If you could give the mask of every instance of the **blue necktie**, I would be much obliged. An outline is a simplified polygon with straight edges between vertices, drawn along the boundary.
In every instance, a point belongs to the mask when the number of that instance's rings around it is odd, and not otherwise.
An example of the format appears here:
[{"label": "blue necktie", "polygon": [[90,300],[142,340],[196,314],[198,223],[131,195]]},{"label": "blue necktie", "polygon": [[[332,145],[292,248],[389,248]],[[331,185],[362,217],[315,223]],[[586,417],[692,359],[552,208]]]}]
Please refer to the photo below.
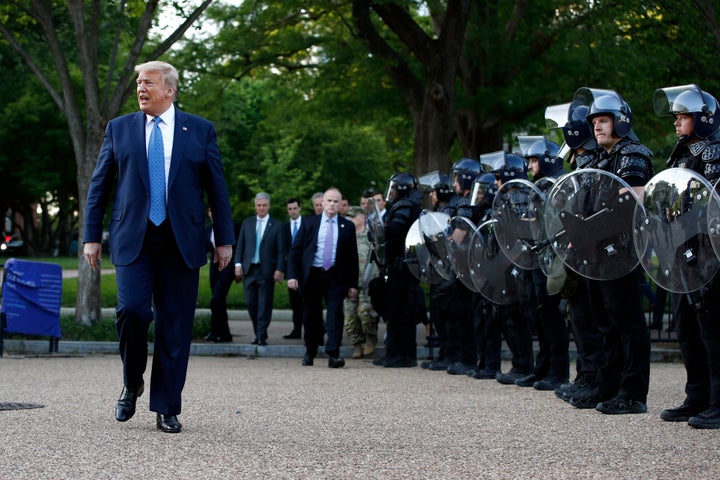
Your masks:
[{"label": "blue necktie", "polygon": [[297,224],[297,220],[293,221],[293,228],[292,233],[291,244],[293,244],[297,234],[298,228]]},{"label": "blue necktie", "polygon": [[328,219],[327,221],[328,223],[325,240],[323,255],[323,269],[327,271],[332,267],[332,253],[334,242],[333,219]]},{"label": "blue necktie", "polygon": [[260,263],[260,246],[262,238],[262,225],[264,220],[257,220],[256,231],[256,242],[254,256],[252,262],[255,264]]},{"label": "blue necktie", "polygon": [[155,117],[153,120],[154,125],[151,132],[148,147],[148,157],[150,188],[150,208],[149,217],[152,223],[159,226],[166,218],[165,193],[165,159],[162,134],[159,128],[160,117]]}]

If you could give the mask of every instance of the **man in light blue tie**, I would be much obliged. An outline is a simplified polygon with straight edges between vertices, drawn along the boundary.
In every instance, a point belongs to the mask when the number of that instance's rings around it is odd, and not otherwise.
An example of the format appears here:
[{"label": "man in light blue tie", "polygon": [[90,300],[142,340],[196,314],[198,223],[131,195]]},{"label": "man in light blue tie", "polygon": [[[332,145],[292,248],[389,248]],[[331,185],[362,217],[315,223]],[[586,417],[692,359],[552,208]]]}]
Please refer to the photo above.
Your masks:
[{"label": "man in light blue tie", "polygon": [[242,280],[246,303],[256,337],[251,343],[255,345],[267,346],[268,330],[271,320],[274,296],[274,283],[282,281],[285,262],[285,254],[282,233],[282,223],[270,217],[268,213],[270,208],[270,196],[262,191],[255,196],[254,205],[256,215],[245,219],[241,225],[235,255],[235,278],[237,283]]},{"label": "man in light blue tie", "polygon": [[213,213],[215,248],[214,261],[222,271],[231,261],[234,239],[232,215],[214,125],[203,118],[183,112],[174,107],[180,77],[173,66],[163,62],[154,61],[135,66],[139,111],[111,120],[106,128],[96,167],[89,186],[84,225],[84,256],[93,269],[97,269],[102,259],[103,220],[112,195],[112,214],[110,218],[110,257],[116,268],[118,302],[116,324],[123,367],[124,386],[115,411],[116,420],[125,422],[135,414],[137,400],[145,390],[144,376],[148,357],[147,331],[154,320],[154,354],[152,360],[149,407],[156,415],[157,428],[168,433],[180,432],[181,395],[186,378],[199,280],[199,268],[207,262],[205,247],[205,197]]}]

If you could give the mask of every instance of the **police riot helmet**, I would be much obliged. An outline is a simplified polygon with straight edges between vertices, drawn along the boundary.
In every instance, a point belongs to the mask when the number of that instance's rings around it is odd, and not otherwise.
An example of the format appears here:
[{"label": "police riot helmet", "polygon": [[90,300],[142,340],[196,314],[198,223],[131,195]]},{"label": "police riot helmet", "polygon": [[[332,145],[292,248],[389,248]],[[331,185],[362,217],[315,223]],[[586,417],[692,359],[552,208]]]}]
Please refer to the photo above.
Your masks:
[{"label": "police riot helmet", "polygon": [[702,90],[695,84],[674,87],[669,87],[656,90],[654,94],[654,103],[656,114],[661,115],[668,115],[687,114],[692,116],[694,134],[699,138],[703,139],[713,136],[720,128],[720,110],[717,99],[707,92]]},{"label": "police riot helmet", "polygon": [[592,125],[592,120],[599,116],[608,115],[613,117],[613,134],[619,137],[626,137],[631,133],[632,127],[632,121],[631,110],[628,104],[617,94],[612,94],[602,95],[596,98],[590,106],[586,119],[589,124]]},{"label": "police riot helmet", "polygon": [[[418,181],[416,177],[410,173],[406,172],[398,172],[391,176],[388,186],[386,197],[386,201],[391,201],[406,197],[409,193],[418,188]],[[392,190],[396,192],[395,198],[391,197]]]},{"label": "police riot helmet", "polygon": [[470,199],[470,205],[475,206],[492,205],[497,190],[497,186],[495,182],[495,176],[491,173],[480,173],[473,181]]},{"label": "police riot helmet", "polygon": [[537,158],[541,173],[545,176],[552,176],[562,169],[563,165],[563,159],[559,156],[560,152],[560,146],[550,140],[542,139],[531,144],[523,156],[528,160],[532,157]]},{"label": "police riot helmet", "polygon": [[449,201],[454,194],[453,183],[450,174],[446,173],[440,173],[438,178],[436,182],[432,185],[433,190],[436,194],[438,201],[445,202]]},{"label": "police riot helmet", "polygon": [[565,141],[569,147],[574,150],[582,147],[589,150],[596,148],[596,144],[592,130],[587,120],[587,116],[589,111],[589,107],[585,105],[576,105],[569,108],[568,115],[568,119],[566,124],[562,128]]},{"label": "police riot helmet", "polygon": [[472,182],[481,171],[481,166],[479,161],[468,158],[462,158],[455,162],[452,167],[453,181],[457,180],[458,183],[462,191],[466,191],[472,189]]},{"label": "police riot helmet", "polygon": [[527,172],[528,174],[527,164],[524,158],[515,154],[505,154],[504,163],[494,171],[496,178],[500,180],[504,183],[516,179],[527,179]]}]

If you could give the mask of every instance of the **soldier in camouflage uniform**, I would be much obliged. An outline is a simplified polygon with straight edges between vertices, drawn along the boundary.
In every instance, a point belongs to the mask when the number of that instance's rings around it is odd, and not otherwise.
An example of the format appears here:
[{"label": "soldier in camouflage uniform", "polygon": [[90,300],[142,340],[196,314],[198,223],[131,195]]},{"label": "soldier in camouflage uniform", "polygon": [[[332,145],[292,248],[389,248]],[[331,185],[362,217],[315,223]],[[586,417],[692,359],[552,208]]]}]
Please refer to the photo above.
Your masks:
[{"label": "soldier in camouflage uniform", "polygon": [[344,299],[344,326],[349,340],[354,346],[352,357],[356,359],[373,356],[377,342],[378,320],[378,315],[373,308],[367,292],[363,284],[363,276],[371,253],[372,245],[368,237],[368,232],[366,226],[366,212],[362,207],[354,206],[349,209],[347,216],[356,226],[356,234],[360,277],[358,283],[359,287],[357,298],[353,299],[348,298]]}]

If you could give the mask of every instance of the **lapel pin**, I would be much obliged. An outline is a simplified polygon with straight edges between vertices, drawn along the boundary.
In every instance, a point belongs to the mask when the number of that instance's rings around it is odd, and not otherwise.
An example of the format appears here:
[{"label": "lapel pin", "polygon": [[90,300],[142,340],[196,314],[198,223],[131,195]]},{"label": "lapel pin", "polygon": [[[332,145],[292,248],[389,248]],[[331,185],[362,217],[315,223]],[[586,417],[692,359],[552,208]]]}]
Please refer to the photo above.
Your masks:
[{"label": "lapel pin", "polygon": [[182,129],[184,131],[188,131],[187,127],[185,126],[183,126]]}]

